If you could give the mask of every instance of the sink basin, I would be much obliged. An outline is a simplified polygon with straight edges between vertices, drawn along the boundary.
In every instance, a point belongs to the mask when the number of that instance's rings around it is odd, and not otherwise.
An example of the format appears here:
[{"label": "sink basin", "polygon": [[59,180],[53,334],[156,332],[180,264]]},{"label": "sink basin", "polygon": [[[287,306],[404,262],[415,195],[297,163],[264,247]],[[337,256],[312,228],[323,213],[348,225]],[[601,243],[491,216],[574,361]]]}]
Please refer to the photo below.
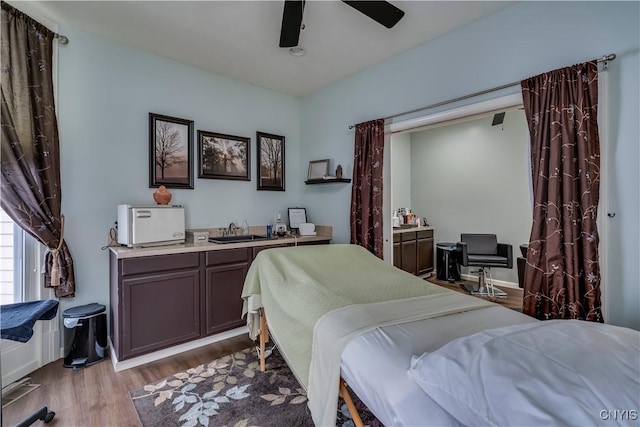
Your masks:
[{"label": "sink basin", "polygon": [[255,235],[243,235],[239,236],[235,236],[213,237],[208,239],[210,242],[222,244],[227,243],[235,243],[248,242],[260,240],[266,240],[269,238],[265,236]]}]

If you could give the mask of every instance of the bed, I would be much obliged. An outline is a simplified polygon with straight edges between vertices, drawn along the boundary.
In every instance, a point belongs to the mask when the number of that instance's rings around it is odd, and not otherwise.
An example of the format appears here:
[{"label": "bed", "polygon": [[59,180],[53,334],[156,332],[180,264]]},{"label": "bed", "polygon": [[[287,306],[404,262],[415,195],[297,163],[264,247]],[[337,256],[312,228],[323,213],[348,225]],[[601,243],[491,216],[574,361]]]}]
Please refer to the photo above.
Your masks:
[{"label": "bed", "polygon": [[[307,390],[312,417],[316,425],[335,425],[338,393],[342,393],[349,405],[350,398],[343,384],[343,379],[384,425],[430,425],[447,426],[493,424],[494,418],[504,423],[503,412],[523,412],[502,410],[509,397],[500,392],[501,381],[473,383],[475,378],[501,378],[500,365],[511,362],[510,355],[523,353],[526,345],[539,345],[544,339],[522,344],[530,337],[562,337],[553,339],[563,341],[566,334],[586,339],[593,338],[581,335],[585,322],[559,321],[558,328],[570,327],[578,330],[561,330],[552,335],[544,327],[542,335],[536,333],[538,325],[555,323],[542,322],[484,300],[444,289],[400,270],[378,259],[361,247],[353,245],[324,245],[271,249],[260,252],[250,267],[243,290],[244,308],[252,339],[260,337],[263,356],[267,331],[299,382]],[[609,369],[600,369],[599,373],[620,382],[621,390],[610,391],[610,400],[601,399],[597,405],[612,404],[602,410],[618,409],[637,410],[633,398],[640,389],[637,359],[640,354],[640,340],[637,331],[595,324],[601,343],[594,351],[610,352],[617,364],[613,377]],[[567,423],[562,415],[543,407],[539,413],[525,413],[524,425],[529,420],[541,421],[547,425]],[[602,421],[602,415],[585,406],[577,420]],[[508,368],[518,376],[518,369],[528,369],[532,362],[523,357]],[[601,398],[598,387],[590,386],[592,399]],[[575,372],[559,372],[552,371],[553,375],[575,377]],[[544,393],[544,384],[536,384],[535,394]],[[567,365],[553,361],[548,363],[564,369]],[[468,388],[461,400],[457,396],[462,388]],[[585,387],[580,381],[572,387]]]}]

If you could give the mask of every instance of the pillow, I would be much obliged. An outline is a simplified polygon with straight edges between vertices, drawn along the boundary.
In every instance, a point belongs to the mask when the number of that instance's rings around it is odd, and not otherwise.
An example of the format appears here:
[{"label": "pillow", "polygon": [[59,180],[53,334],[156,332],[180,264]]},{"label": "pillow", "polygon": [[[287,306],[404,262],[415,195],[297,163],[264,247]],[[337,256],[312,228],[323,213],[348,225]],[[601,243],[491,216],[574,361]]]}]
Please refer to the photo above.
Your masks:
[{"label": "pillow", "polygon": [[640,388],[640,332],[626,328],[576,320],[554,320],[504,327],[488,330],[455,340],[433,352],[413,357],[409,373],[423,391],[464,425],[518,426],[589,425],[626,425],[638,419]]}]

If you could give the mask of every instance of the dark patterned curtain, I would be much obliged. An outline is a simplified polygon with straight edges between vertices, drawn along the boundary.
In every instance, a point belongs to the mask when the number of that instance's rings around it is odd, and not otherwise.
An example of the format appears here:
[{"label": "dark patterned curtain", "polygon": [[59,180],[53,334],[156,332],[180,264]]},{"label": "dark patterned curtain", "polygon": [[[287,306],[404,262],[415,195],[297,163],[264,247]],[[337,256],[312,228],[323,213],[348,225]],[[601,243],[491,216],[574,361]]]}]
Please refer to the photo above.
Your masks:
[{"label": "dark patterned curtain", "polygon": [[384,139],[384,119],[379,119],[355,125],[355,148],[352,190],[350,227],[351,233],[351,243],[361,245],[380,258],[383,258],[383,230],[382,187]]},{"label": "dark patterned curtain", "polygon": [[600,291],[600,277],[598,247],[599,237],[596,223],[600,180],[600,155],[597,116],[598,96],[597,65],[594,61],[546,73],[521,82],[524,105],[530,131],[534,201],[533,220],[525,273],[523,312],[539,319],[580,319],[602,322]]},{"label": "dark patterned curtain", "polygon": [[54,34],[41,24],[2,1],[1,24],[1,133],[1,207],[15,222],[49,249],[46,256],[45,286],[55,288],[56,297],[73,297],[75,292],[75,282],[72,258],[68,247],[63,239],[63,220],[61,213],[60,166],[58,132],[54,104],[52,72],[52,46]]}]

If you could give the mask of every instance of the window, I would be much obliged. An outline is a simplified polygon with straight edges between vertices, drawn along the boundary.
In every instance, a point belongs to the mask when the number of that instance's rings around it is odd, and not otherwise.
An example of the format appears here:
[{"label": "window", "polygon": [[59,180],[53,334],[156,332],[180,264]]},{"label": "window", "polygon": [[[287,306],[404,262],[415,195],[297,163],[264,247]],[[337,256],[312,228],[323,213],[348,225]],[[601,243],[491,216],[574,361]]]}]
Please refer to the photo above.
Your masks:
[{"label": "window", "polygon": [[[38,241],[15,224],[4,211],[0,208],[0,304],[6,304],[54,297],[53,291],[42,287],[42,271],[44,248]],[[3,385],[9,384],[30,373],[36,369],[58,358],[60,354],[60,334],[58,323],[55,319],[51,322],[37,322],[34,326],[34,336],[26,343],[22,343],[3,339],[0,348],[2,379]]]},{"label": "window", "polygon": [[17,225],[12,220],[4,211],[0,208],[0,304],[7,304],[30,300],[38,298],[40,282],[38,273],[39,267],[38,263],[41,246],[33,237],[26,233]]}]

